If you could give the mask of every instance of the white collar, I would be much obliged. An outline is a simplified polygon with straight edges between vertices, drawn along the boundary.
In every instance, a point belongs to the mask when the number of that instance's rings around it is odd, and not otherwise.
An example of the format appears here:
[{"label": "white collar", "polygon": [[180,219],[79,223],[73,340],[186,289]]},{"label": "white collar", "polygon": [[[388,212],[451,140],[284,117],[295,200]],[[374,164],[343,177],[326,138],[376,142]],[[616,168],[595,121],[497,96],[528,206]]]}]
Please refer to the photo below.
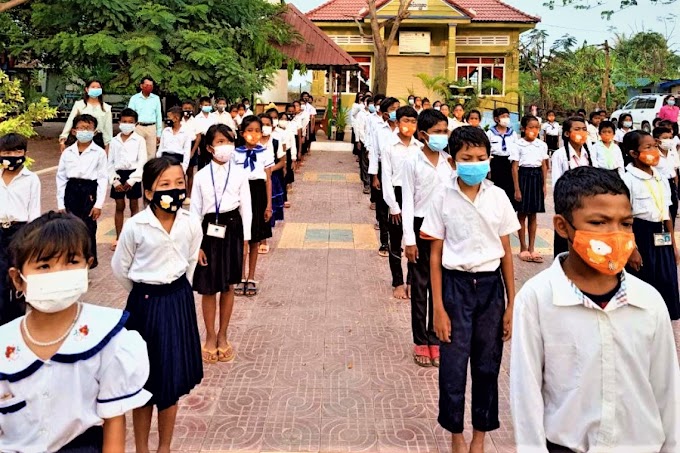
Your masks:
[{"label": "white collar", "polygon": [[120,133],[113,138],[115,140],[119,141],[119,142],[124,144],[130,141],[134,141],[142,139],[142,137],[134,131],[129,135],[128,140],[124,141],[122,139],[122,133]]},{"label": "white collar", "polygon": [[653,175],[649,175],[649,174],[641,170],[636,167],[631,163],[626,166],[626,171],[630,173],[633,176],[639,179],[644,180],[650,180],[653,178],[659,181],[662,179],[659,173],[656,168],[652,167]]},{"label": "white collar", "polygon": [[520,138],[519,137],[518,144],[526,146],[537,146],[538,138],[537,138],[530,142],[523,138],[524,137]]},{"label": "white collar", "polygon": [[[393,137],[391,137],[390,144],[391,145],[403,144],[402,140],[401,139],[398,134],[398,127],[394,129],[396,131]],[[420,148],[423,146],[421,142],[416,139],[415,136],[412,136],[410,141],[408,145],[404,145],[407,147],[410,147],[414,145],[418,146]]]},{"label": "white collar", "polygon": [[[21,176],[29,176],[35,173],[27,169],[24,165],[19,173],[14,177],[12,181],[16,180],[17,179]],[[1,168],[0,169],[0,177],[2,176],[5,170]]]},{"label": "white collar", "polygon": [[99,150],[105,151],[100,147],[93,141],[92,141],[88,147],[81,153],[79,152],[78,147],[78,141],[67,148],[66,148],[65,152],[69,152],[73,153],[77,155],[81,155],[85,154],[89,152],[93,152]]},{"label": "white collar", "polygon": [[490,180],[486,179],[483,180],[480,185],[480,189],[476,195],[475,200],[470,200],[467,195],[463,193],[458,183],[459,178],[456,174],[452,180],[452,189],[460,194],[460,196],[469,201],[473,204],[481,197],[483,192],[484,192],[494,185]]},{"label": "white collar", "polygon": [[[159,219],[155,215],[152,210],[151,205],[150,205],[145,209],[134,216],[133,217],[134,221],[139,224],[147,224],[155,227],[167,233],[165,229],[161,224]],[[181,215],[188,216],[190,215],[189,211],[184,210],[183,208],[179,208],[176,213],[176,216],[180,216]],[[175,222],[179,219],[176,217]],[[174,222],[173,225],[174,228]]]}]

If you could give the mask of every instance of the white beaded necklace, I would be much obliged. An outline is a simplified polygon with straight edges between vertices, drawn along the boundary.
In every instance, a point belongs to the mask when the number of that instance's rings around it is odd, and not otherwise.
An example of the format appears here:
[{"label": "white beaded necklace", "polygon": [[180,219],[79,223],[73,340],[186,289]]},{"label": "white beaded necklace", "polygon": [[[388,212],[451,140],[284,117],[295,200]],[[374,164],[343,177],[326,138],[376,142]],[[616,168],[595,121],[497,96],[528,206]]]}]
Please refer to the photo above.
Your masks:
[{"label": "white beaded necklace", "polygon": [[40,347],[47,347],[52,346],[59,343],[65,339],[69,334],[76,324],[79,318],[82,308],[82,304],[78,302],[77,307],[77,312],[75,317],[73,321],[67,330],[58,338],[52,341],[46,342],[40,342],[34,339],[30,333],[27,324],[27,315],[22,319],[21,324],[22,329],[28,340],[33,344]]}]

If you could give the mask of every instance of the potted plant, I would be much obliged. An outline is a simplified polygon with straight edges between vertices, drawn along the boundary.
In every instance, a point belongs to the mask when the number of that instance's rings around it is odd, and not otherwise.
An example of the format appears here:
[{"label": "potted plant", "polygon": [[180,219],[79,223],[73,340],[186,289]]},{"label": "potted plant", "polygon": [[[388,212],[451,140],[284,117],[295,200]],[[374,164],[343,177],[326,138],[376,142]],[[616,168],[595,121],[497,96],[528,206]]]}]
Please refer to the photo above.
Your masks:
[{"label": "potted plant", "polygon": [[347,125],[347,117],[349,112],[349,108],[339,107],[336,115],[334,119],[334,124],[336,128],[336,141],[344,141],[345,129]]}]

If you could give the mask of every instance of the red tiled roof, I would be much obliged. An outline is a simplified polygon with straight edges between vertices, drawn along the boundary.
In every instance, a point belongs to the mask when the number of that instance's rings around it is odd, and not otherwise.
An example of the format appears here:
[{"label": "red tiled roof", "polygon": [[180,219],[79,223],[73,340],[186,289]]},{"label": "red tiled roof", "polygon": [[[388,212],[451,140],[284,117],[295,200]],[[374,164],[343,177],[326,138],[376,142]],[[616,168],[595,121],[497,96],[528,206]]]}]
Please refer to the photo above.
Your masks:
[{"label": "red tiled roof", "polygon": [[332,40],[302,12],[292,4],[287,3],[287,11],[283,13],[283,20],[289,24],[300,36],[300,40],[284,46],[277,46],[285,55],[310,69],[324,69],[330,66],[349,68],[358,66],[357,61]]},{"label": "red tiled roof", "polygon": [[[507,22],[536,23],[540,21],[539,17],[529,15],[499,0],[444,0],[452,6],[471,17],[472,22]],[[365,18],[368,14],[366,0],[329,0],[305,14],[313,21],[351,21],[355,18]],[[391,0],[377,0],[378,8]]]}]

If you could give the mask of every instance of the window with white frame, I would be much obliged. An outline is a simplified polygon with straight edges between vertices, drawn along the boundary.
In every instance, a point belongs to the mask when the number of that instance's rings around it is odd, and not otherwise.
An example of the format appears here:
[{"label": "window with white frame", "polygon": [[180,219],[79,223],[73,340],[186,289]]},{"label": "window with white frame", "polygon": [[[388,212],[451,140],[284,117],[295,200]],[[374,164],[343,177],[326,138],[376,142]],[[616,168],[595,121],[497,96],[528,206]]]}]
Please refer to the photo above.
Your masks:
[{"label": "window with white frame", "polygon": [[[333,73],[338,75],[337,79],[338,83],[338,93],[352,94],[367,90],[368,90],[371,78],[371,57],[367,56],[354,56],[354,59],[359,63],[359,71],[351,70],[341,71],[337,73]],[[329,87],[328,72],[324,71],[325,85],[325,93],[330,93]]]},{"label": "window with white frame", "polygon": [[[505,63],[505,57],[458,57],[456,62],[457,80],[465,82],[475,87],[482,95],[504,95],[504,89]],[[500,82],[500,92],[497,86],[490,86],[489,82],[494,80]]]}]

